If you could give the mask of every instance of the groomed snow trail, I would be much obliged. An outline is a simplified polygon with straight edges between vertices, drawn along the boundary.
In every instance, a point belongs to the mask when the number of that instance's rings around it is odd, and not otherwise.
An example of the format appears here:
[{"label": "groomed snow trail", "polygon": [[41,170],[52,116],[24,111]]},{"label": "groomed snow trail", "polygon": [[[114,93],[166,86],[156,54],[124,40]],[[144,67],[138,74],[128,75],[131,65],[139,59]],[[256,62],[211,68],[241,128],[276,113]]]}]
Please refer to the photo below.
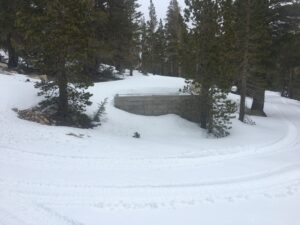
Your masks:
[{"label": "groomed snow trail", "polygon": [[[7,225],[31,224],[81,225],[104,224],[160,224],[164,225],[183,224],[182,217],[189,217],[189,224],[230,224],[234,225],[243,222],[243,224],[294,225],[300,224],[300,217],[295,211],[300,205],[300,106],[299,102],[281,98],[277,93],[267,92],[266,109],[269,118],[252,117],[256,121],[256,126],[244,125],[235,119],[231,137],[218,140],[207,138],[198,126],[173,115],[157,117],[145,117],[128,114],[113,107],[113,96],[118,93],[148,93],[177,92],[184,84],[183,79],[154,76],[147,77],[136,74],[124,80],[98,84],[90,90],[94,93],[93,99],[96,104],[108,96],[107,117],[102,127],[92,130],[84,130],[61,127],[48,127],[26,121],[19,120],[11,109],[15,107],[24,108],[37,104],[38,99],[32,83],[24,83],[25,77],[0,75],[0,123],[2,128],[0,131],[0,224]],[[255,221],[233,216],[240,211],[246,218],[253,209]],[[228,220],[220,221],[214,215],[215,211],[225,210],[220,214],[220,219],[226,215]],[[275,203],[281,205],[264,213],[261,207],[268,207]],[[142,139],[134,139],[130,136],[137,130],[142,134]],[[67,135],[68,133],[83,134],[84,138],[80,139]],[[123,221],[133,215],[137,216],[136,220]],[[276,213],[273,219],[267,218],[271,212]],[[197,211],[206,212],[200,218]],[[89,113],[93,112],[96,108],[90,108]],[[288,210],[283,213],[280,207]]]}]

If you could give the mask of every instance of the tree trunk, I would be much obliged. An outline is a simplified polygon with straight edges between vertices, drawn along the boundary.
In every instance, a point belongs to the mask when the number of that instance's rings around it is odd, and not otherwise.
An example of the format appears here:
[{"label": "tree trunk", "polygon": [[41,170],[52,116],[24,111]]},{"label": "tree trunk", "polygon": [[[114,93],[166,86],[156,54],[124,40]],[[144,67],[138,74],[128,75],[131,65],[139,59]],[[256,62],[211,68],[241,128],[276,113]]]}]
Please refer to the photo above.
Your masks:
[{"label": "tree trunk", "polygon": [[14,46],[12,44],[11,38],[12,38],[10,33],[7,37],[7,45],[9,58],[8,63],[8,67],[9,69],[13,69],[18,67],[18,57],[15,50]]},{"label": "tree trunk", "polygon": [[182,66],[180,66],[182,65],[178,66],[178,77],[183,77],[182,74]]},{"label": "tree trunk", "polygon": [[242,122],[244,122],[245,116],[246,100],[247,90],[247,79],[249,71],[249,49],[250,21],[250,0],[247,1],[246,16],[246,28],[245,41],[243,58],[242,67],[241,82],[240,89],[241,87],[240,94],[241,98],[240,101],[240,105],[239,120]]},{"label": "tree trunk", "polygon": [[99,73],[99,64],[97,58],[92,56],[89,56],[89,62],[85,63],[84,68],[84,72],[85,72],[87,76],[91,77],[93,79],[98,79]]},{"label": "tree trunk", "polygon": [[160,68],[160,75],[165,75],[164,72],[164,65],[165,64],[161,63]]},{"label": "tree trunk", "polygon": [[68,96],[67,85],[68,83],[66,75],[64,71],[63,71],[59,73],[58,80],[59,94],[58,111],[58,116],[64,121],[66,121],[68,116]]},{"label": "tree trunk", "polygon": [[130,68],[130,76],[133,76],[133,70],[134,69]]},{"label": "tree trunk", "polygon": [[210,107],[209,100],[209,87],[204,85],[202,85],[201,89],[200,100],[201,104],[200,105],[200,124],[201,128],[206,129],[207,129],[207,124],[209,116]]},{"label": "tree trunk", "polygon": [[171,69],[170,74],[172,76],[174,76],[174,64],[173,60],[171,60],[171,64],[170,69]]},{"label": "tree trunk", "polygon": [[251,111],[253,111],[253,114],[262,116],[266,116],[265,112],[264,111],[265,94],[265,90],[263,89],[258,89],[254,91],[252,107],[251,106]]},{"label": "tree trunk", "polygon": [[115,68],[116,66],[116,70],[117,70],[119,74],[123,74],[123,68],[120,62],[117,62]]},{"label": "tree trunk", "polygon": [[241,83],[240,88],[241,86],[240,93],[240,103],[239,120],[242,122],[244,122],[245,115],[246,99],[246,85],[247,87],[246,78],[246,71],[243,71],[243,73],[241,79]]},{"label": "tree trunk", "polygon": [[293,85],[294,87],[294,82],[293,73],[291,69],[289,71],[289,77],[288,92],[288,97],[292,99],[294,98],[294,89]]}]

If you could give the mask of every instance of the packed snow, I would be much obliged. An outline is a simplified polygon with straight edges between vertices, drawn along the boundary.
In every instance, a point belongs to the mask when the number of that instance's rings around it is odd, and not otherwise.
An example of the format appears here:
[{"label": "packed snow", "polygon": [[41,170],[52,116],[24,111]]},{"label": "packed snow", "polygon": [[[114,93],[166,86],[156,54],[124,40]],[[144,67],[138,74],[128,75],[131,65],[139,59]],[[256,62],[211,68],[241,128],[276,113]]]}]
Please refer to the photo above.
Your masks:
[{"label": "packed snow", "polygon": [[[196,124],[185,120],[176,115],[168,115],[156,117],[148,117],[131,114],[113,107],[113,99],[116,94],[157,94],[178,93],[184,85],[184,79],[160,76],[144,76],[135,71],[134,76],[124,76],[123,80],[95,84],[90,90],[93,94],[92,100],[94,104],[86,112],[91,115],[95,112],[99,103],[108,97],[107,113],[100,127],[88,130],[65,127],[46,126],[19,119],[12,108],[26,109],[34,106],[41,100],[33,86],[36,81],[26,82],[27,77],[20,75],[0,75],[0,225],[45,225],[49,224],[62,225],[199,225],[300,225],[299,209],[300,205],[300,105],[298,101],[283,98],[277,93],[267,91],[266,106],[267,118],[251,116],[256,125],[243,124],[235,118],[230,136],[222,139],[211,138]],[[136,131],[142,135],[140,139],[131,138]],[[234,101],[238,101],[238,96],[230,95]],[[72,133],[82,137],[69,136]]]}]

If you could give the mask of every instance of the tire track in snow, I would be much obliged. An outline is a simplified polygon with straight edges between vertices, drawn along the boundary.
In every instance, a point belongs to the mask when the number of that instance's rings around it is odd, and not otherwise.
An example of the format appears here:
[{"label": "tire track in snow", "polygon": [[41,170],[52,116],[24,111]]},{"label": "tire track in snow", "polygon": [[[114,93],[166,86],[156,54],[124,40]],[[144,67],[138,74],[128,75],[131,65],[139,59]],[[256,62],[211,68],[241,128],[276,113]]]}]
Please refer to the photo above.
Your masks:
[{"label": "tire track in snow", "polygon": [[[2,194],[0,205],[0,225],[35,225],[39,224],[44,225],[64,225],[68,224],[73,225],[82,225],[78,223],[66,223],[66,219],[64,220],[55,215],[48,212],[36,203],[35,204],[33,199],[29,199],[27,202],[25,197],[17,196],[14,193],[14,196],[10,195],[10,197],[4,197]],[[18,215],[15,214],[18,213]]]},{"label": "tire track in snow", "polygon": [[[115,157],[110,157],[88,156],[55,154],[38,152],[23,150],[0,145],[0,151],[19,153],[21,155],[29,155],[31,162],[50,167],[51,163],[57,168],[59,166],[66,167],[67,164],[70,167],[77,167],[80,165],[91,167],[96,167],[100,164],[103,165],[108,165],[110,167],[118,166],[119,167],[123,165],[136,165],[137,167],[148,164],[152,167],[167,167],[171,166],[176,167],[187,164],[191,165],[191,163],[198,164],[219,162],[227,160],[240,158],[258,154],[267,154],[271,152],[286,150],[286,147],[293,147],[299,143],[299,131],[297,127],[285,117],[283,112],[278,107],[273,105],[273,106],[280,116],[281,114],[281,120],[288,126],[288,132],[281,138],[270,144],[253,147],[246,151],[245,150],[245,146],[239,146],[229,149],[228,154],[218,153],[218,150],[214,149],[208,150],[211,152],[210,156],[182,156],[160,157],[150,157],[146,158],[140,157],[121,158]],[[279,101],[286,105],[288,103],[278,96]],[[17,161],[19,158],[15,156],[12,159],[11,155],[9,159]],[[183,160],[189,161],[186,164]],[[31,156],[36,157],[34,160]],[[67,159],[69,163],[65,163]],[[1,160],[7,160],[5,158]]]},{"label": "tire track in snow", "polygon": [[44,204],[37,203],[36,206],[38,207],[39,211],[44,211],[42,212],[41,212],[45,217],[49,218],[49,216],[56,221],[55,222],[55,223],[52,224],[59,225],[57,224],[67,225],[65,224],[72,225],[83,225],[83,224],[65,216],[59,213],[48,207],[44,206]]},{"label": "tire track in snow", "polygon": [[[56,191],[60,192],[67,188],[69,192],[82,192],[84,193],[88,191],[93,190],[113,189],[117,190],[140,189],[170,189],[193,188],[214,187],[228,185],[246,183],[250,183],[278,177],[279,175],[293,173],[300,174],[299,172],[300,164],[294,164],[289,166],[284,167],[272,171],[262,172],[253,175],[234,178],[227,178],[223,180],[216,180],[182,184],[178,183],[173,184],[141,185],[116,186],[108,185],[73,185],[64,185],[49,183],[36,183],[28,181],[21,181],[21,180],[13,182],[3,179],[0,180],[0,183],[5,186],[9,185],[12,186],[19,187],[24,190],[21,194],[28,195],[40,195],[51,196],[56,194],[51,193],[50,189],[56,189]],[[295,139],[298,135],[298,131],[295,126],[291,122],[286,119],[286,121],[289,125],[289,131],[286,140],[291,140],[289,144],[293,147],[297,146],[297,140],[295,143]],[[44,188],[44,192],[25,191],[38,188],[40,187]],[[284,114],[285,113],[281,112],[282,116]],[[150,160],[149,164],[153,163]],[[45,192],[45,189],[49,190]],[[63,195],[67,195],[65,192]]]},{"label": "tire track in snow", "polygon": [[[26,222],[19,217],[21,216],[14,215],[16,214],[11,212],[17,210],[16,208],[12,209],[11,207],[7,207],[7,204],[11,204],[12,202],[9,203],[5,202],[6,204],[1,206],[1,203],[3,204],[3,202],[2,202],[0,203],[0,224],[7,225],[33,225],[33,223],[31,222]],[[20,203],[17,203],[17,201],[13,201],[13,204],[16,206],[17,204],[17,208],[20,208]],[[10,210],[6,209],[9,208],[10,208]],[[3,199],[1,200],[3,201]]]},{"label": "tire track in snow", "polygon": [[[235,186],[242,185],[252,187],[251,184],[255,183],[256,184],[261,181],[267,183],[269,188],[269,183],[281,184],[285,184],[286,175],[293,173],[292,180],[296,180],[298,184],[300,178],[300,162],[299,164],[281,168],[277,170],[271,171],[264,173],[259,173],[255,175],[233,178],[229,178],[217,180],[213,180],[201,181],[193,183],[159,184],[127,185],[79,185],[70,185],[47,183],[37,183],[25,181],[11,181],[0,179],[0,185],[6,187],[10,187],[10,193],[20,193],[29,196],[48,196],[57,197],[66,196],[70,197],[75,196],[79,193],[85,195],[89,195],[91,192],[91,198],[98,193],[109,191],[122,191],[141,190],[139,191],[148,190],[171,190],[191,188],[197,190],[212,188],[217,189],[226,188],[227,185],[234,190]],[[261,188],[264,188],[265,184],[261,184]]]},{"label": "tire track in snow", "polygon": [[[299,129],[290,121],[286,117],[282,111],[277,106],[273,106],[280,116],[282,121],[287,125],[288,131],[283,137],[271,144],[253,147],[246,151],[244,147],[240,146],[230,149],[229,153],[219,154],[217,150],[211,149],[211,154],[208,156],[185,156],[163,157],[150,157],[146,158],[138,157],[123,158],[111,157],[102,157],[67,155],[56,154],[37,152],[27,151],[0,145],[0,151],[6,152],[6,154],[1,154],[0,158],[3,162],[7,162],[8,159],[16,162],[14,163],[23,163],[19,160],[23,155],[28,156],[31,165],[34,163],[40,166],[53,167],[57,168],[58,167],[64,168],[68,167],[73,168],[80,168],[79,165],[81,166],[93,168],[100,168],[129,167],[141,168],[139,167],[164,168],[177,167],[189,165],[202,166],[206,164],[217,163],[228,160],[241,158],[258,155],[258,154],[265,155],[276,152],[292,150],[296,147],[300,146]],[[289,104],[280,97],[279,99],[282,104]],[[15,153],[8,156],[11,151]],[[15,156],[16,153],[21,156]]]},{"label": "tire track in snow", "polygon": [[[140,192],[133,189],[129,196],[129,192],[121,193],[108,191],[87,197],[79,196],[74,197],[66,196],[62,198],[50,196],[35,196],[35,201],[40,202],[47,207],[56,206],[71,207],[69,206],[84,207],[95,207],[111,209],[116,209],[120,208],[127,209],[155,208],[166,207],[170,207],[190,205],[195,205],[206,202],[213,203],[220,201],[232,202],[237,201],[242,201],[257,197],[261,198],[261,197],[269,199],[276,198],[276,199],[290,197],[295,193],[299,192],[300,180],[294,181],[285,182],[285,184],[270,185],[267,189],[262,187],[248,189],[242,188],[238,191],[236,190],[228,190],[224,189],[213,191],[209,191],[205,190],[204,193],[191,188],[187,188],[176,190],[169,189],[161,190],[154,190],[150,189],[144,192]],[[134,196],[138,193],[139,197]]]},{"label": "tire track in snow", "polygon": [[[1,154],[0,158],[3,162],[7,162],[8,159],[16,162],[14,163],[22,163],[19,157],[15,155],[16,153],[22,156],[27,154],[31,165],[35,163],[41,166],[59,168],[57,167],[66,168],[66,167],[73,168],[80,168],[79,165],[92,168],[105,168],[124,167],[128,168],[128,166],[138,168],[147,166],[153,168],[166,168],[190,165],[198,166],[213,163],[217,163],[228,160],[241,158],[258,155],[256,154],[264,155],[276,152],[284,151],[292,149],[299,144],[299,131],[295,125],[282,116],[282,120],[288,127],[288,132],[283,137],[269,145],[255,147],[245,152],[243,147],[238,146],[234,149],[241,149],[234,153],[222,154],[212,154],[209,156],[189,156],[167,157],[131,158],[120,158],[98,157],[79,156],[59,155],[47,153],[35,152],[28,151],[4,146],[0,146],[0,151],[6,152],[6,154]],[[230,149],[230,153],[234,150]],[[213,152],[217,150],[209,150]],[[10,152],[14,152],[14,154],[10,154]],[[26,160],[27,164],[28,160]]]},{"label": "tire track in snow", "polygon": [[[100,185],[69,185],[49,183],[37,183],[19,180],[11,181],[4,179],[0,179],[0,186],[9,187],[9,192],[13,195],[32,198],[36,202],[43,202],[41,209],[47,212],[59,221],[70,224],[72,220],[68,221],[69,219],[57,213],[45,205],[53,205],[61,203],[67,205],[72,203],[93,205],[99,203],[97,199],[97,194],[114,194],[122,192],[125,200],[124,207],[131,201],[127,193],[137,191],[142,193],[146,193],[150,196],[146,200],[141,197],[141,201],[145,201],[144,205],[155,208],[158,202],[162,205],[165,201],[169,205],[174,205],[177,201],[175,196],[179,193],[185,193],[192,189],[192,197],[186,201],[181,199],[188,199],[186,196],[178,195],[181,200],[177,200],[181,203],[187,202],[198,201],[197,198],[208,201],[215,201],[215,199],[228,199],[228,201],[237,198],[246,198],[256,193],[270,197],[284,196],[292,186],[292,192],[298,192],[300,184],[300,164],[294,164],[274,170],[263,172],[248,176],[190,183],[161,184],[127,185],[122,186]],[[299,132],[296,126],[284,116],[284,114],[281,110],[282,119],[288,126],[288,132],[280,141],[273,144],[274,146],[280,143],[282,148],[276,149],[281,152],[284,150],[299,150]],[[65,162],[69,159],[74,162],[74,165],[81,161],[87,161],[81,165],[85,166],[92,161],[99,163],[103,162],[104,158],[96,159],[89,157],[79,158],[66,156],[66,158],[63,157],[61,163]],[[124,162],[127,164],[137,161],[139,166],[143,164],[147,166],[155,164],[154,159],[144,158],[146,159],[135,159]],[[44,163],[51,157],[55,161],[50,161],[55,167],[55,162],[59,157],[54,154],[50,156],[46,154],[39,155],[37,162]],[[183,166],[187,166],[191,161],[184,157],[179,157],[179,162],[173,166],[176,167],[181,162]],[[228,190],[223,197],[218,189],[233,185],[234,187]],[[251,184],[261,181],[265,182],[269,184],[253,188]],[[173,163],[171,158],[162,158],[157,164],[164,163]],[[112,203],[107,200],[102,204],[106,207],[112,207]],[[278,188],[279,192],[269,193],[274,187]],[[286,179],[285,176],[293,174],[292,178]],[[159,192],[159,196],[156,200],[155,194]],[[121,203],[114,207],[122,207]],[[268,154],[274,153],[274,148]],[[111,163],[113,158],[106,163]],[[272,186],[268,180],[272,180]],[[43,157],[45,160],[38,161]],[[255,155],[263,153],[256,152]],[[28,154],[28,152],[23,152],[23,154]],[[116,161],[117,166],[120,162]],[[245,186],[249,186],[249,188],[244,188]],[[30,159],[27,163],[31,163]],[[16,160],[18,163],[18,156]],[[243,188],[240,188],[241,184]]]}]

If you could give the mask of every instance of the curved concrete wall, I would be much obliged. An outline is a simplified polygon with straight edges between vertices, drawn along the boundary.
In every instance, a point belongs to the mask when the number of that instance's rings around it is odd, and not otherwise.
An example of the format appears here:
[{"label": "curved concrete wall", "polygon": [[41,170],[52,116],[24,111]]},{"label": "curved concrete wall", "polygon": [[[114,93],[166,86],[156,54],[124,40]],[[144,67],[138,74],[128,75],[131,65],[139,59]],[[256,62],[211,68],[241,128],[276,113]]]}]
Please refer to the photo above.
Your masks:
[{"label": "curved concrete wall", "polygon": [[150,116],[157,116],[169,114],[175,114],[180,116],[183,118],[193,122],[199,122],[200,120],[199,106],[197,98],[193,96],[179,95],[165,95],[131,96],[122,96],[116,95],[114,101],[115,107],[128,112],[139,115]]}]

